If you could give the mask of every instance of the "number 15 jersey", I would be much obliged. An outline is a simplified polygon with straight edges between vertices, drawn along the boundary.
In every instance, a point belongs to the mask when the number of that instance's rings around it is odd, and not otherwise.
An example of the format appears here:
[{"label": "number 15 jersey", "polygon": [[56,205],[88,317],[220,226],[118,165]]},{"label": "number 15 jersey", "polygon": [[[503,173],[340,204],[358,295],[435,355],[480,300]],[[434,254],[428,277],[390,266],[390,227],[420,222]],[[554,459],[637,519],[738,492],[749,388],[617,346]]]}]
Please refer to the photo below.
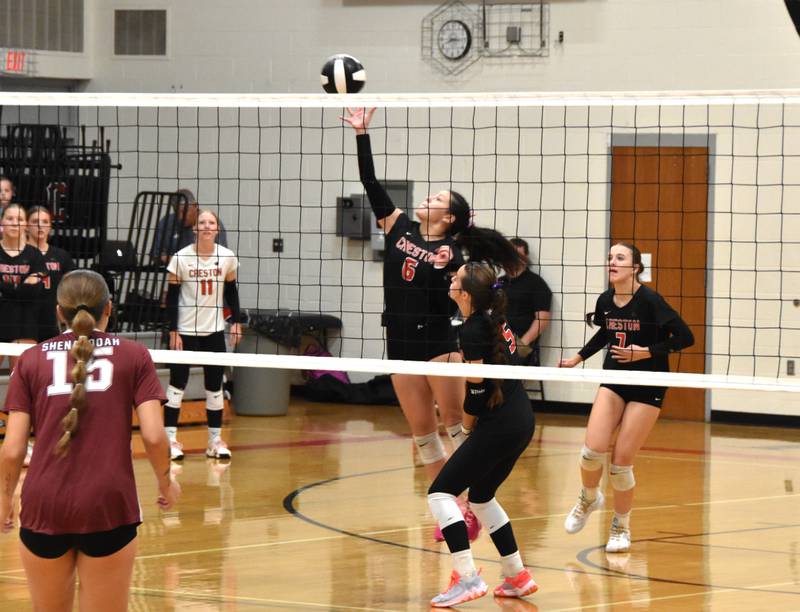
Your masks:
[{"label": "number 15 jersey", "polygon": [[224,330],[223,299],[224,281],[227,276],[238,269],[238,260],[233,251],[217,244],[213,255],[206,257],[199,256],[193,244],[178,251],[170,260],[167,270],[178,277],[181,287],[178,305],[178,332],[183,335],[204,336]]}]

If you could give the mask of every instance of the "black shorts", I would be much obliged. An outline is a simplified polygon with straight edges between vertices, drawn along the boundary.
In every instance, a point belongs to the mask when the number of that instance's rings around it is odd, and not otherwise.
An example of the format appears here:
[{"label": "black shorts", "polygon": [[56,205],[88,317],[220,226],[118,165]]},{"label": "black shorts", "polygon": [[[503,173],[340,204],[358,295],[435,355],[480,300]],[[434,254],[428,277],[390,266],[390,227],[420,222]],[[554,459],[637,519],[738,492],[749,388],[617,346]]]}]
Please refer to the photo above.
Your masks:
[{"label": "black shorts", "polygon": [[429,361],[438,356],[453,352],[458,352],[458,344],[455,331],[450,325],[450,319],[446,319],[446,327],[429,324],[421,324],[419,328],[415,326],[411,328],[388,326],[386,331],[387,343],[387,357],[394,360]]},{"label": "black shorts", "polygon": [[626,404],[630,402],[636,402],[651,405],[660,409],[668,387],[628,385],[602,384],[599,386],[607,388],[622,398]]},{"label": "black shorts", "polygon": [[31,553],[41,558],[54,559],[61,557],[72,549],[76,549],[80,552],[90,557],[103,557],[111,555],[122,549],[136,537],[139,523],[129,524],[108,531],[79,534],[62,534],[54,535],[31,531],[25,528],[20,528],[20,538],[22,542]]}]

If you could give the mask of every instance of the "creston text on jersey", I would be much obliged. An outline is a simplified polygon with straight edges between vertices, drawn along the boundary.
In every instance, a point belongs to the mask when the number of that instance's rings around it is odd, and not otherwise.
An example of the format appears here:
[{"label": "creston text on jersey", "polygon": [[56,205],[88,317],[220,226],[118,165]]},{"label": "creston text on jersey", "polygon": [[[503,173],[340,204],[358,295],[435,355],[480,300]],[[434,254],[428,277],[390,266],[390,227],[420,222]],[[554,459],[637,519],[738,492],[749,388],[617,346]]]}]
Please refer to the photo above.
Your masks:
[{"label": "creston text on jersey", "polygon": [[0,263],[0,274],[4,275],[27,275],[30,270],[30,264],[26,263],[22,264],[12,264]]},{"label": "creston text on jersey", "polygon": [[[58,340],[60,341],[46,342],[42,343],[41,348],[42,352],[55,351],[63,351],[70,350],[76,340]],[[96,347],[111,347],[120,345],[120,339],[115,337],[105,337],[91,338],[91,337],[87,340]]]},{"label": "creston text on jersey", "polygon": [[434,268],[443,268],[452,259],[452,252],[449,246],[446,245],[438,247],[435,252],[431,252],[424,248],[418,246],[404,236],[401,236],[394,246],[399,250],[418,260],[434,264]]},{"label": "creston text on jersey", "polygon": [[190,278],[201,278],[218,277],[222,275],[222,269],[219,267],[211,269],[198,269],[190,268],[188,272]]},{"label": "creston text on jersey", "polygon": [[615,331],[639,331],[641,328],[640,320],[636,319],[628,319],[606,318],[606,325],[607,329]]}]

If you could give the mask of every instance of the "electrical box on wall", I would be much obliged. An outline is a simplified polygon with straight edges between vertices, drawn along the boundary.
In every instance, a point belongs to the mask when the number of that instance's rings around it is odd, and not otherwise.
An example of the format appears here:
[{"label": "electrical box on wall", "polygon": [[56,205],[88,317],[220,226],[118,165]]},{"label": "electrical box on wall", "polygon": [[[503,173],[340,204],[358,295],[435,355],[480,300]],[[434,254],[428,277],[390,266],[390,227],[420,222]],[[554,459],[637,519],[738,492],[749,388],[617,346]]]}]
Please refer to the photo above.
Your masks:
[{"label": "electrical box on wall", "polygon": [[336,235],[349,238],[363,240],[370,239],[370,232],[373,216],[366,197],[362,195],[352,194],[349,196],[337,197],[336,212]]}]

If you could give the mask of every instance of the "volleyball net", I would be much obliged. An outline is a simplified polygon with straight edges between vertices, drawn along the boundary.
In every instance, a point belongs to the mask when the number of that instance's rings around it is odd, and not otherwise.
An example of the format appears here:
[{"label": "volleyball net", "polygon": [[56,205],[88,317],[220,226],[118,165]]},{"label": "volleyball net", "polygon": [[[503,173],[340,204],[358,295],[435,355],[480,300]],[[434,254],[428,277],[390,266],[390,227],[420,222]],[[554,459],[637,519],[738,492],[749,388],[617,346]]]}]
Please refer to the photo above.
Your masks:
[{"label": "volleyball net", "polygon": [[[719,389],[800,390],[792,371],[800,350],[800,91],[730,93],[525,95],[313,96],[249,95],[0,94],[0,173],[14,180],[17,200],[27,207],[46,205],[54,214],[53,242],[69,250],[80,265],[101,270],[113,285],[116,330],[151,343],[157,363],[222,363],[233,366],[461,375],[483,368],[486,375],[552,381],[552,399],[584,397],[569,383],[634,382],[628,374],[601,371],[602,354],[573,370],[556,369],[559,358],[574,355],[595,332],[584,321],[608,283],[605,270],[608,247],[616,241],[634,242],[645,255],[645,282],[662,294],[692,328],[696,345],[671,357],[673,374],[652,374],[651,384]],[[539,341],[542,368],[396,362],[385,360],[382,270],[384,243],[359,180],[354,132],[340,120],[346,106],[377,107],[370,129],[376,171],[396,205],[410,213],[426,195],[445,189],[463,193],[475,212],[474,222],[528,242],[533,270],[551,290],[550,321]],[[182,209],[181,189],[191,190],[201,207],[215,210],[224,226],[228,247],[237,255],[240,301],[249,318],[249,341],[231,355],[163,351],[165,270],[156,229],[159,220]],[[308,335],[325,345],[333,358],[304,356]],[[188,219],[177,216],[170,229],[177,238]],[[19,352],[19,347],[1,345],[3,354]]]}]

